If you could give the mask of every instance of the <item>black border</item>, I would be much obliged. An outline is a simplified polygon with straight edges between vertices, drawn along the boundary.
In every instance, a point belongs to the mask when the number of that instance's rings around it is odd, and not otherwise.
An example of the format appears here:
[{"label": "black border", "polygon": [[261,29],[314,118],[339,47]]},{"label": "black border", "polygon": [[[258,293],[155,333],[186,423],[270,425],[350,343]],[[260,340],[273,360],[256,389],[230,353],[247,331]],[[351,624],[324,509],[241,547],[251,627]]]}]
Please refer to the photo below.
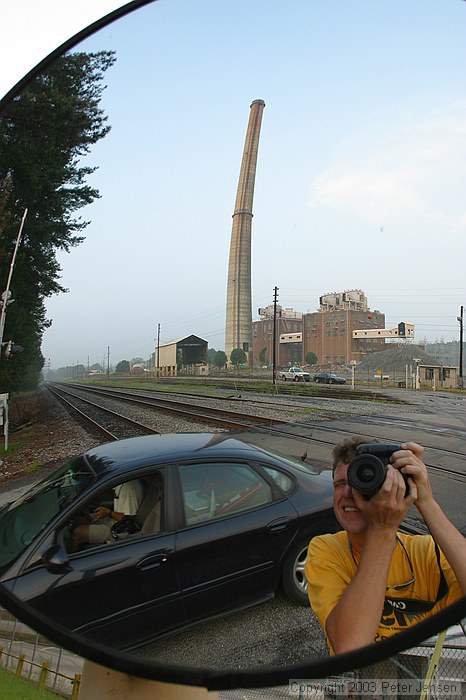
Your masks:
[{"label": "black border", "polygon": [[222,690],[240,688],[254,688],[287,685],[291,679],[319,679],[360,668],[388,658],[418,645],[426,639],[457,623],[466,616],[466,595],[433,617],[415,625],[404,632],[385,640],[354,651],[332,657],[320,658],[307,664],[289,665],[278,670],[267,667],[256,670],[225,669],[221,671],[202,667],[187,668],[173,664],[161,664],[110,648],[82,637],[51,621],[28,604],[20,601],[8,590],[0,586],[0,603],[20,620],[52,641],[73,652],[100,665],[131,675],[143,678],[177,684],[205,687],[209,690]]},{"label": "black border", "polygon": [[73,48],[79,43],[101,29],[109,25],[118,19],[146,5],[156,2],[158,0],[131,0],[131,1],[94,22],[68,39],[49,54],[34,67],[9,90],[0,100],[0,114],[21,91],[25,87],[57,58]]}]

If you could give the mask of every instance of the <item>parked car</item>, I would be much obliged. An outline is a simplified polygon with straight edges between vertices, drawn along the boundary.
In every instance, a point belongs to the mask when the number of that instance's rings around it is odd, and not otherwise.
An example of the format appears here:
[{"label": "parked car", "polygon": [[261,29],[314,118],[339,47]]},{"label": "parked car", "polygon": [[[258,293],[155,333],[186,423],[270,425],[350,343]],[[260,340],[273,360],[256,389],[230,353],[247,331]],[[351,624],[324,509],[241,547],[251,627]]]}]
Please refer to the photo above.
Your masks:
[{"label": "parked car", "polygon": [[291,367],[285,370],[280,370],[280,375],[281,379],[285,381],[289,380],[296,381],[303,381],[310,382],[310,374],[299,367]]},{"label": "parked car", "polygon": [[314,375],[314,381],[317,383],[340,384],[346,384],[346,378],[332,373],[318,373]]},{"label": "parked car", "polygon": [[[308,542],[314,535],[339,529],[333,514],[331,472],[251,445],[223,433],[214,433],[153,435],[117,441],[90,450],[72,460],[0,511],[0,582],[18,596],[66,628],[120,649],[133,648],[169,631],[272,598],[280,585],[293,602],[307,605],[307,587],[303,572]],[[79,518],[89,518],[98,504],[112,507],[114,487],[137,478],[144,487],[144,497],[135,516],[125,517],[113,526],[110,541],[71,552],[71,525]]]}]

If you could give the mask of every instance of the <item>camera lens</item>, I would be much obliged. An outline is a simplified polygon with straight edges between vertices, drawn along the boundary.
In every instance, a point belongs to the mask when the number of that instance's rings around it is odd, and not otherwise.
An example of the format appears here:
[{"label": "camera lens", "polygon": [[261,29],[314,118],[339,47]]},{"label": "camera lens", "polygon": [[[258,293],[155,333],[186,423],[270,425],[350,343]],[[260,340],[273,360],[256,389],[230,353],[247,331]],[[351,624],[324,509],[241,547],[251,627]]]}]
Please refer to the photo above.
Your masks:
[{"label": "camera lens", "polygon": [[361,454],[354,459],[348,466],[347,476],[348,484],[353,488],[368,498],[374,495],[381,487],[385,479],[387,468],[379,458],[370,454]]},{"label": "camera lens", "polygon": [[365,464],[366,465],[361,465],[357,471],[357,477],[360,482],[365,483],[369,483],[373,482],[375,475],[373,467]]}]

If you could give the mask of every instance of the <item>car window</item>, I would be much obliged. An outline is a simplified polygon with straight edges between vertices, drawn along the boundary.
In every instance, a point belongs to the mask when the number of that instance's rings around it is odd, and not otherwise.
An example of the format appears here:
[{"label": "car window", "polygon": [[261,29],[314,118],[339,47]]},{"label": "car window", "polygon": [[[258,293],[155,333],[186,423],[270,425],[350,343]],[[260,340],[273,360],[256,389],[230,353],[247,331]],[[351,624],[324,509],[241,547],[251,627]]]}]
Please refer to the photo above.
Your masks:
[{"label": "car window", "polygon": [[273,495],[271,487],[249,464],[239,463],[203,463],[184,465],[179,468],[183,500],[185,512],[186,524],[192,524],[213,519],[240,512],[273,501]]},{"label": "car window", "polygon": [[75,553],[91,547],[114,544],[129,537],[160,533],[162,529],[162,475],[157,472],[150,476],[122,482],[116,485],[110,490],[101,493],[82,505],[71,522],[63,529],[59,536],[59,541],[69,553]]},{"label": "car window", "polygon": [[273,478],[275,482],[284,493],[290,493],[294,488],[294,482],[289,476],[282,472],[276,469],[267,466],[263,466],[264,470]]},{"label": "car window", "polygon": [[94,480],[94,475],[83,459],[79,458],[66,464],[58,470],[40,482],[3,512],[0,518],[0,569],[15,560],[20,554],[47,525],[59,513],[77,498]]}]

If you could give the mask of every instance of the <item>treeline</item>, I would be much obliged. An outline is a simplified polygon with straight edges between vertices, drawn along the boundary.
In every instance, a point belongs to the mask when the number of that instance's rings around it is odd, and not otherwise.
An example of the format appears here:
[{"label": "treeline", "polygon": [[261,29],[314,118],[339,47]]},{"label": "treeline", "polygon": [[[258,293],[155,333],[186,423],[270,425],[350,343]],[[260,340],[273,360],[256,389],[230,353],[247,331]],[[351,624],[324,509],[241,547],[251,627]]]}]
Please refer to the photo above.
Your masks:
[{"label": "treeline", "polygon": [[[5,392],[36,388],[44,363],[41,347],[43,333],[53,322],[46,316],[45,299],[67,291],[60,283],[61,268],[57,260],[57,252],[68,252],[84,240],[82,234],[89,222],[83,220],[76,213],[99,197],[99,191],[87,184],[87,178],[96,169],[82,165],[83,157],[90,152],[91,146],[104,137],[110,129],[100,104],[105,73],[115,61],[114,52],[103,51],[95,53],[73,53],[59,59],[15,98],[0,116],[0,293],[5,290],[19,227],[24,211],[28,210],[14,268],[10,289],[14,301],[7,306],[0,359],[0,391]],[[25,349],[10,360],[5,357],[6,343],[11,340]]]}]

